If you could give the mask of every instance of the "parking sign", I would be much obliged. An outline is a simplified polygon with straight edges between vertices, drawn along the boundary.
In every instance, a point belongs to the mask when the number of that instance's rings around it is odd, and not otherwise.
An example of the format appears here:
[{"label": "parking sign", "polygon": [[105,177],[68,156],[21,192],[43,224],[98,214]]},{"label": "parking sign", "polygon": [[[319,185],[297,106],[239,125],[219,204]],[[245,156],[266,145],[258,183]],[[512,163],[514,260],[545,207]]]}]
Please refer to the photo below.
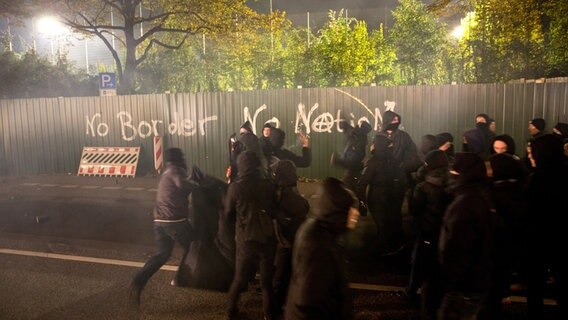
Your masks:
[{"label": "parking sign", "polygon": [[116,89],[117,87],[116,82],[116,78],[115,73],[99,73],[99,83],[100,95],[103,96],[112,96],[116,95]]}]

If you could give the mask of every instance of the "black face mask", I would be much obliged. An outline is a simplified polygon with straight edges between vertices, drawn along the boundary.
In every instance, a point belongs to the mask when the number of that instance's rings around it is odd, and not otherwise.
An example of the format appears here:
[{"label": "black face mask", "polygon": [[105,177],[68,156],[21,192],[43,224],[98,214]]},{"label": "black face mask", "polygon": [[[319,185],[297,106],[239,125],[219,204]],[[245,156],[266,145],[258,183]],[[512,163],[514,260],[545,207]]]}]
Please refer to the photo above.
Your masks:
[{"label": "black face mask", "polygon": [[391,123],[387,126],[386,130],[394,131],[398,129],[400,124],[401,123]]}]

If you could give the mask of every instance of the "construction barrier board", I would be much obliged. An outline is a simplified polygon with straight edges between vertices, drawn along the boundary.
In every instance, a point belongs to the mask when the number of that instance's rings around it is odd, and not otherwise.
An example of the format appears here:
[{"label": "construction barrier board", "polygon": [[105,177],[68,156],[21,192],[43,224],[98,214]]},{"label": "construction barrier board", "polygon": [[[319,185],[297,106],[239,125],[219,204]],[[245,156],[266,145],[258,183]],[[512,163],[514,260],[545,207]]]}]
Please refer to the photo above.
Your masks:
[{"label": "construction barrier board", "polygon": [[102,176],[125,177],[135,177],[138,164],[140,149],[139,147],[84,147],[83,149],[77,176]]}]

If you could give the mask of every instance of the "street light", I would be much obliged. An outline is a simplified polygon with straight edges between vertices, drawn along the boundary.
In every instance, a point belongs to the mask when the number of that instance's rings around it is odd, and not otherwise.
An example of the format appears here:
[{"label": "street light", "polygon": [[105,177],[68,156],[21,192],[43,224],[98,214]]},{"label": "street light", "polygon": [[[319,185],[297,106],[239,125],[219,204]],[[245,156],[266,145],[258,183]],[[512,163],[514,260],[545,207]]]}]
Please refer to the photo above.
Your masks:
[{"label": "street light", "polygon": [[451,32],[451,35],[455,38],[459,40],[464,36],[465,31],[464,27],[460,24]]},{"label": "street light", "polygon": [[54,17],[50,16],[44,16],[39,19],[36,26],[37,26],[39,32],[45,36],[50,40],[52,63],[55,63],[55,57],[53,40],[56,39],[58,42],[58,53],[60,50],[60,45],[59,40],[70,32],[69,29]]}]

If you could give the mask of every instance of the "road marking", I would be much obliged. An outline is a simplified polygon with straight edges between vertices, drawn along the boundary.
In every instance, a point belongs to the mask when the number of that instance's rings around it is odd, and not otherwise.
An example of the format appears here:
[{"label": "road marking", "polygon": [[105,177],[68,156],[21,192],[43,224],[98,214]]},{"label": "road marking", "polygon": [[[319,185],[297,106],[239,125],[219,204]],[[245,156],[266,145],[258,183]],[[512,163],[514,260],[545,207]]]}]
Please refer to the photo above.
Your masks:
[{"label": "road marking", "polygon": [[380,291],[404,291],[404,287],[395,286],[377,285],[373,284],[355,283],[351,283],[349,284],[350,288],[363,290]]},{"label": "road marking", "polygon": [[75,188],[79,187],[79,185],[62,185],[61,188]]},{"label": "road marking", "polygon": [[[129,261],[112,259],[89,257],[69,255],[41,252],[20,250],[8,249],[0,249],[0,253],[25,256],[48,258],[63,260],[83,262],[103,264],[112,265],[134,267],[142,267],[145,263],[139,262]],[[160,270],[173,271],[177,271],[178,267],[170,265],[164,265]]]},{"label": "road marking", "polygon": [[[132,267],[141,268],[145,263],[140,262],[112,259],[89,257],[69,255],[41,252],[20,250],[8,249],[0,249],[0,253],[7,254],[26,256],[47,258],[63,260],[83,262]],[[405,288],[403,287],[371,284],[359,283],[349,283],[350,288],[355,289],[375,291],[402,292]],[[517,303],[526,303],[526,297],[518,296],[511,296],[511,301]],[[166,271],[177,271],[178,267],[171,265],[164,265],[159,269]],[[557,305],[556,301],[552,299],[544,299],[544,304],[553,306]]]},{"label": "road marking", "polygon": [[102,187],[102,189],[109,190],[116,190],[124,188],[122,187],[112,186],[108,186],[106,187]]},{"label": "road marking", "polygon": [[96,189],[100,188],[106,190],[115,190],[122,189],[130,191],[141,191],[145,190],[151,192],[155,192],[158,190],[154,188],[134,187],[111,186],[102,187],[90,185],[82,186],[69,184],[65,185],[53,184],[28,183],[27,183],[22,183],[21,186],[29,186],[52,187],[56,187],[68,189],[74,188],[87,189]]}]

